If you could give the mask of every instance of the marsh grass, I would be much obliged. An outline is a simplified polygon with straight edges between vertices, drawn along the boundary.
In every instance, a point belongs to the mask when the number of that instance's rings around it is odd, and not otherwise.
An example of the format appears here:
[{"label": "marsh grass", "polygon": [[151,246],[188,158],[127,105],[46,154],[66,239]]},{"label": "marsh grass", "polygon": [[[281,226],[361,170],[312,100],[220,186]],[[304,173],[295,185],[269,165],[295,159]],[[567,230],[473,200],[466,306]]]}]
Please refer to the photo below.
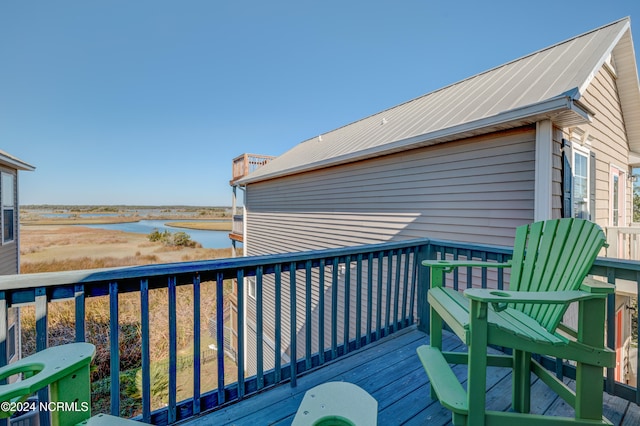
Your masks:
[{"label": "marsh grass", "polygon": [[[194,330],[193,319],[194,298],[192,285],[178,285],[176,292],[178,371],[178,401],[193,396],[193,365],[187,361],[193,358],[193,345],[195,333],[199,333],[203,352],[213,340],[209,335],[208,326],[210,319],[215,317],[217,296],[214,282],[201,283],[201,330]],[[140,293],[120,293],[118,300],[119,346],[120,364],[121,416],[130,417],[141,413],[140,390],[136,383],[136,377],[141,367],[141,314]],[[96,353],[92,366],[92,413],[110,412],[110,309],[108,296],[86,298],[85,313],[86,340],[96,345]],[[168,375],[169,339],[169,316],[168,289],[149,290],[150,356],[153,377],[159,382],[154,389],[162,389],[162,384]],[[143,255],[138,251],[134,256],[116,257],[82,257],[36,261],[22,261],[21,266],[22,273],[32,273],[128,266],[159,263],[166,260],[153,254]],[[48,345],[53,346],[73,342],[75,338],[75,305],[73,300],[49,303],[48,320]],[[35,314],[33,306],[23,306],[21,310],[21,332],[23,357],[35,352]],[[190,261],[230,256],[230,249],[175,250],[174,256],[175,260]],[[217,387],[217,366],[215,360],[210,357],[201,363],[201,393]],[[167,403],[165,391],[157,391],[152,396],[152,409],[160,408]],[[230,380],[237,376],[234,363],[228,359],[229,370],[224,375]],[[224,282],[224,294],[231,293],[232,282]]]}]

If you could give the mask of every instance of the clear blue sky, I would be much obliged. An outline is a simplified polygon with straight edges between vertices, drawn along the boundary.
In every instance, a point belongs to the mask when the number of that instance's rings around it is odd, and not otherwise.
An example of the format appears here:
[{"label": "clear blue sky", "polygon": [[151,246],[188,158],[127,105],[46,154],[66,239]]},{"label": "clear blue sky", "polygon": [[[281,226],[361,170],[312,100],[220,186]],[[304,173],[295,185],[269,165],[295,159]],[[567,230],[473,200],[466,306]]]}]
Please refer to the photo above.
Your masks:
[{"label": "clear blue sky", "polygon": [[22,204],[143,204],[230,205],[231,159],[244,152],[279,155],[301,141],[626,16],[631,16],[637,56],[640,39],[640,0],[492,1],[363,0],[215,1],[209,0],[165,1],[161,0],[29,1],[8,0],[0,2],[0,148],[37,167],[35,172],[22,172],[20,196]]}]

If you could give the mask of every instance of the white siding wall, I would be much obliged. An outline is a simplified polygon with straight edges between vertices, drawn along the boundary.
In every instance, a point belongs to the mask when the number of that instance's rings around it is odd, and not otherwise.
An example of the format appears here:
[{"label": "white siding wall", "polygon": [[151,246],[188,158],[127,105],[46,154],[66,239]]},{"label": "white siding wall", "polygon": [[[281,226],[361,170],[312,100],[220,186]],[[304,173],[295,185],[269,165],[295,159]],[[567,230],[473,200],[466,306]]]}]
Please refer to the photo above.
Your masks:
[{"label": "white siding wall", "polygon": [[[579,126],[581,130],[588,132],[591,143],[590,150],[596,153],[596,203],[595,222],[604,227],[609,226],[610,222],[610,165],[621,167],[627,172],[629,150],[627,136],[615,78],[603,68],[595,77],[581,99],[594,113],[593,122],[587,125]],[[632,190],[630,181],[625,181],[627,210],[626,217],[629,223],[632,218]],[[570,138],[569,129],[564,129],[564,132],[559,132],[556,140],[557,144],[561,138]]]}]

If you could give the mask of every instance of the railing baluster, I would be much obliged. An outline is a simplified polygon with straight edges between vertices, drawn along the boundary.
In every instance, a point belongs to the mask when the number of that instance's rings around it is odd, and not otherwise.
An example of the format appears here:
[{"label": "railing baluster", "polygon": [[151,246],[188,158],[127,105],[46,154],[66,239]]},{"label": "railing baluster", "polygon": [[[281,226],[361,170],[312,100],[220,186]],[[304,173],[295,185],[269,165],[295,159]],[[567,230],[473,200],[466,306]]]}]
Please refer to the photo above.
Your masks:
[{"label": "railing baluster", "polygon": [[256,326],[257,372],[257,389],[259,390],[264,387],[264,367],[263,363],[264,355],[263,323],[264,319],[263,312],[264,307],[263,304],[263,270],[262,266],[258,266],[256,270]]},{"label": "railing baluster", "polygon": [[[482,288],[487,288],[487,269],[488,268],[485,267],[481,268],[481,282]],[[481,260],[484,262],[488,261],[487,260],[487,255],[485,251],[483,251],[481,256]]]},{"label": "railing baluster", "polygon": [[371,343],[372,322],[373,316],[373,253],[369,253],[367,259],[367,306],[366,329],[366,344]]},{"label": "railing baluster", "polygon": [[110,348],[111,388],[111,414],[115,416],[120,416],[120,391],[119,387],[120,383],[119,341],[119,321],[118,286],[117,281],[109,283],[109,298],[110,320]]},{"label": "railing baluster", "polygon": [[305,323],[305,369],[308,370],[311,368],[312,344],[311,346],[312,338],[312,292],[311,261],[307,260],[305,263],[305,316],[306,320]]},{"label": "railing baluster", "polygon": [[[459,272],[458,268],[455,268],[453,272],[453,286],[454,290],[458,291],[459,287]],[[453,250],[453,260],[457,261],[458,259],[459,261],[459,251],[456,247]]]},{"label": "railing baluster", "polygon": [[356,320],[355,329],[356,333],[355,336],[356,340],[355,345],[356,349],[359,349],[361,347],[362,325],[362,261],[363,257],[362,254],[358,254],[356,262]]},{"label": "railing baluster", "polygon": [[297,330],[296,317],[297,306],[296,289],[296,266],[295,262],[291,262],[289,266],[290,274],[290,303],[291,307],[290,322],[290,336],[291,360],[290,364],[291,374],[291,386],[296,388],[297,384],[297,341],[296,334]]},{"label": "railing baluster", "polygon": [[150,335],[149,312],[149,286],[148,279],[140,279],[141,322],[141,352],[142,384],[142,418],[144,423],[150,423],[151,414],[150,367]]},{"label": "railing baluster", "polygon": [[319,317],[318,328],[318,337],[319,359],[320,364],[324,364],[325,360],[325,344],[324,340],[325,326],[325,259],[320,259],[319,264],[319,297],[318,306]]},{"label": "railing baluster", "polygon": [[193,360],[193,410],[194,414],[198,414],[200,410],[201,380],[201,309],[200,286],[200,276],[196,274],[193,278],[193,294],[194,304],[193,321],[194,337]]},{"label": "railing baluster", "polygon": [[415,321],[414,315],[417,286],[419,274],[418,273],[418,268],[421,267],[420,262],[419,250],[421,250],[420,248],[416,248],[413,252],[412,271],[411,286],[411,290],[409,306],[409,324],[413,324]]},{"label": "railing baluster", "polygon": [[385,312],[385,318],[384,337],[389,335],[390,320],[391,310],[391,301],[392,297],[391,293],[392,289],[393,257],[393,250],[390,250],[387,255],[387,274],[386,279]]},{"label": "railing baluster", "polygon": [[170,424],[176,421],[177,382],[177,299],[176,292],[177,278],[174,276],[168,278],[168,307],[169,329],[169,362],[168,395],[168,421]]},{"label": "railing baluster", "polygon": [[222,273],[218,272],[216,275],[216,333],[217,355],[217,375],[218,381],[217,385],[218,391],[218,402],[222,403],[226,402],[225,389],[225,374],[224,351],[224,281],[224,277]]},{"label": "railing baluster", "polygon": [[[504,288],[504,268],[497,268],[497,277],[498,281],[497,286],[499,290],[503,290]],[[500,263],[504,263],[505,259],[504,260],[504,255],[500,254],[498,254],[497,258],[497,262]]]},{"label": "railing baluster", "polygon": [[75,311],[75,342],[83,342],[86,340],[85,323],[85,300],[84,285],[80,284],[76,284],[74,287]]},{"label": "railing baluster", "polygon": [[351,290],[350,285],[350,279],[351,275],[350,270],[351,256],[347,255],[345,258],[344,289],[344,303],[343,326],[343,331],[344,353],[346,355],[349,351],[350,329],[350,294]]},{"label": "railing baluster", "polygon": [[[48,308],[47,287],[39,287],[35,289],[35,307],[36,329],[36,351],[40,351],[46,349],[48,346]],[[48,412],[44,410],[39,412],[40,425],[47,426],[50,424],[50,416]],[[48,388],[46,387],[37,392],[39,401],[49,401],[49,395]],[[113,410],[113,394],[112,396],[111,402]]]},{"label": "railing baluster", "polygon": [[406,248],[404,256],[404,267],[402,299],[401,323],[401,327],[405,327],[409,325],[408,320],[407,307],[407,303],[408,295],[410,288],[409,281],[410,259],[411,250]]},{"label": "railing baluster", "polygon": [[282,264],[279,263],[275,265],[275,308],[275,380],[277,384],[281,381],[282,373],[282,329],[281,331],[282,323]]},{"label": "railing baluster", "polygon": [[393,300],[394,306],[393,304],[392,332],[398,331],[398,326],[399,318],[398,318],[400,298],[400,280],[401,276],[402,256],[402,250],[400,249],[396,252],[395,273],[395,284]]},{"label": "railing baluster", "polygon": [[244,269],[237,269],[236,273],[238,300],[238,307],[237,324],[239,333],[238,334],[238,344],[237,367],[238,384],[237,387],[238,397],[240,400],[244,398],[245,392],[245,378],[244,374],[245,358],[245,323],[244,319],[245,315],[245,301],[244,278]]},{"label": "railing baluster", "polygon": [[[615,293],[607,295],[606,314],[606,341],[608,347],[615,350],[616,323],[615,318],[615,300],[616,296]],[[606,391],[611,394],[614,394],[615,386],[615,368],[606,368],[606,375],[607,379],[606,384]],[[610,284],[615,285],[615,268],[607,268],[606,275],[607,273],[607,282]]]},{"label": "railing baluster", "polygon": [[337,256],[333,259],[332,278],[332,282],[331,325],[331,360],[335,359],[337,356],[337,321],[338,289],[338,271],[339,265]]},{"label": "railing baluster", "polygon": [[377,258],[377,285],[376,316],[376,328],[375,335],[377,340],[381,339],[382,319],[382,280],[383,272],[382,268],[383,260],[383,252],[379,252]]}]

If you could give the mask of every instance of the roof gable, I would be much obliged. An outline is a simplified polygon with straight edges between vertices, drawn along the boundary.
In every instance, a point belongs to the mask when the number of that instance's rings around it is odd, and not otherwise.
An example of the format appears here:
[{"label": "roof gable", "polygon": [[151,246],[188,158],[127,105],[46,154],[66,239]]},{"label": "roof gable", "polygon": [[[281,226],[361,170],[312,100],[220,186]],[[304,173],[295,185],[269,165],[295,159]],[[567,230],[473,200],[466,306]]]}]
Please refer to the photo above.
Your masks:
[{"label": "roof gable", "polygon": [[[240,184],[258,181],[364,159],[399,151],[528,124],[548,117],[564,127],[589,121],[590,112],[578,100],[614,48],[618,48],[615,54],[617,64],[619,56],[623,66],[620,77],[628,88],[621,100],[623,107],[631,106],[630,111],[640,112],[640,93],[628,18],[623,19],[497,67],[301,143],[241,180]],[[640,153],[640,120],[638,120],[638,136],[633,137]],[[625,114],[625,122],[631,118]]]}]

